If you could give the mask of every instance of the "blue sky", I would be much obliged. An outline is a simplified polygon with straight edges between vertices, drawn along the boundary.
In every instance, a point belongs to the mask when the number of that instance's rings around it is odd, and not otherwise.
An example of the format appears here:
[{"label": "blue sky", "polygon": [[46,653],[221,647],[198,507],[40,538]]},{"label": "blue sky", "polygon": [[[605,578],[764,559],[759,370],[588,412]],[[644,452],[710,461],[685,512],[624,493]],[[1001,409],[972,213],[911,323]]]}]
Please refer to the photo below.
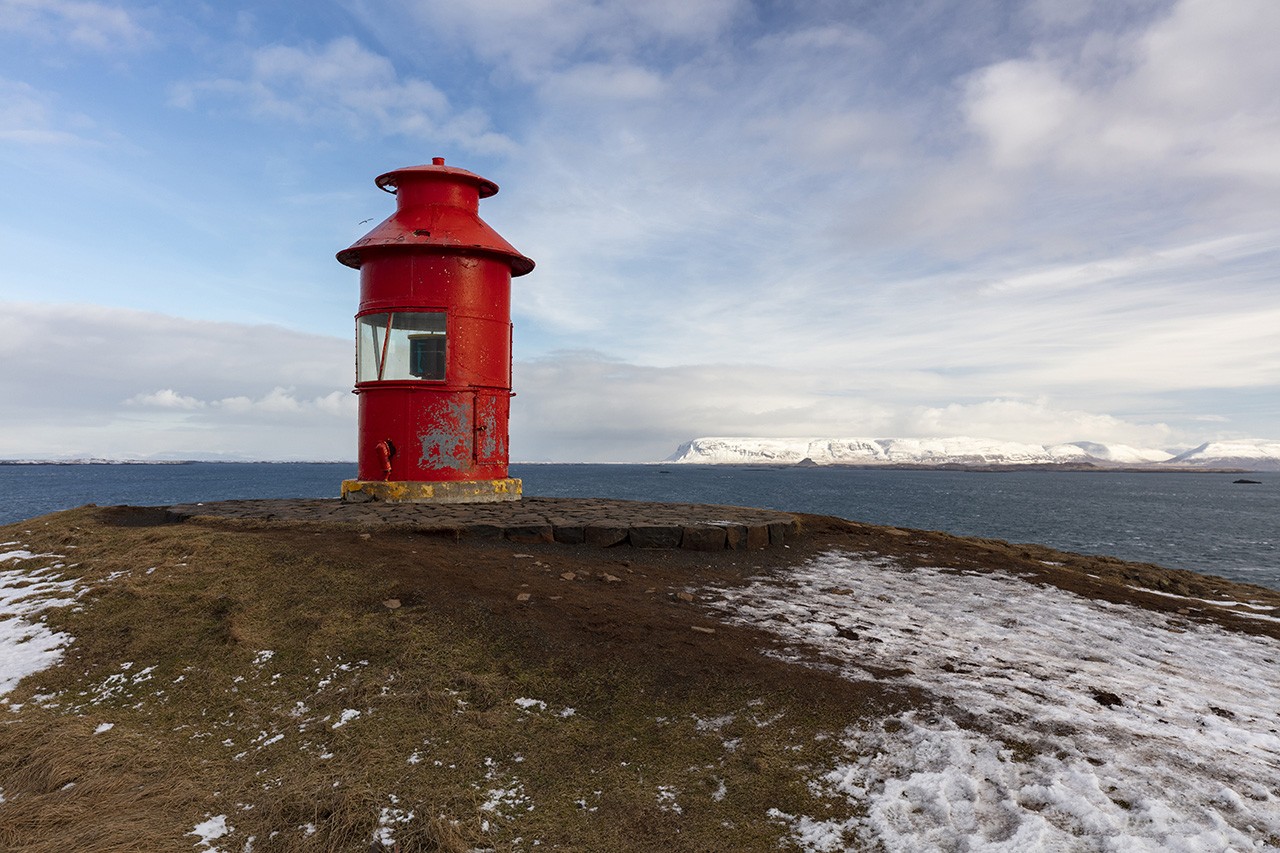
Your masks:
[{"label": "blue sky", "polygon": [[358,278],[332,258],[393,208],[374,176],[439,155],[502,186],[480,214],[539,267],[514,283],[515,373],[511,444],[513,460],[642,461],[663,457],[693,436],[977,436],[1040,443],[1084,440],[1176,448],[1218,438],[1280,437],[1280,7],[1271,0],[813,2],[544,0],[426,0],[229,4],[0,0],[0,359],[0,458],[79,456],[354,459],[352,332]]}]

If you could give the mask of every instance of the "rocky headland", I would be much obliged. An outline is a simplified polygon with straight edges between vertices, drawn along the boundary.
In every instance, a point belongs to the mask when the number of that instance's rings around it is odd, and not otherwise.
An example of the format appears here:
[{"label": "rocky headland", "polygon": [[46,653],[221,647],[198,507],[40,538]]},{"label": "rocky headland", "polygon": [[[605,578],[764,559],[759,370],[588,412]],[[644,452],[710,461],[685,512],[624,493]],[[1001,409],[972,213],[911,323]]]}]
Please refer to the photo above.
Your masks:
[{"label": "rocky headland", "polygon": [[[305,501],[255,501],[169,507],[88,507],[0,527],[0,601],[10,638],[48,655],[0,699],[0,846],[7,850],[523,850],[642,851],[947,849],[954,845],[1048,851],[1080,845],[1203,851],[1276,845],[1280,838],[1275,659],[1280,659],[1280,593],[1198,574],[1021,544],[731,507],[534,500],[445,510]],[[649,539],[648,529],[680,529],[680,547]],[[613,542],[589,539],[593,527],[628,531]],[[721,528],[710,551],[698,529]],[[731,538],[730,527],[770,531]]]}]

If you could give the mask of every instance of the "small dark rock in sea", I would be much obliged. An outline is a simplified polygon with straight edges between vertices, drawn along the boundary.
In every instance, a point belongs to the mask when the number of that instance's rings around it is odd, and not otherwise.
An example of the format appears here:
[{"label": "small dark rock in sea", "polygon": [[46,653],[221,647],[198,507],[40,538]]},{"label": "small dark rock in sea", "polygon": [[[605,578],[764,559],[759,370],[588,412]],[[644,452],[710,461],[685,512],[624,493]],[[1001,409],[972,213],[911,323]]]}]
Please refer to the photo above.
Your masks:
[{"label": "small dark rock in sea", "polygon": [[795,467],[802,467],[806,468],[813,467],[819,467],[817,463],[811,458],[807,457],[796,463],[795,462]]},{"label": "small dark rock in sea", "polygon": [[1238,479],[1234,481],[1233,480],[1233,484],[1260,484],[1262,482],[1248,479]]}]

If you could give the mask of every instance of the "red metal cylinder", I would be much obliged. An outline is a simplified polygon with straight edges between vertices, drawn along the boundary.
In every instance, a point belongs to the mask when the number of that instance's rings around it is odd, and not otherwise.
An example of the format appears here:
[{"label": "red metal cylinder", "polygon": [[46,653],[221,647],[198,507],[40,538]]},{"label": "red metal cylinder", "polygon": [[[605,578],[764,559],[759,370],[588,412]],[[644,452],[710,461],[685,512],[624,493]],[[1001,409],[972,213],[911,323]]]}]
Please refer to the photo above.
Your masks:
[{"label": "red metal cylinder", "polygon": [[[397,211],[337,257],[341,263],[360,270],[360,302],[357,314],[358,480],[449,481],[499,480],[507,477],[509,400],[511,393],[510,278],[531,272],[534,262],[519,253],[477,216],[479,199],[496,194],[498,186],[471,172],[444,166],[443,158],[434,158],[433,164],[404,168],[377,177],[377,186],[396,195]],[[396,449],[389,456],[379,445]]]}]

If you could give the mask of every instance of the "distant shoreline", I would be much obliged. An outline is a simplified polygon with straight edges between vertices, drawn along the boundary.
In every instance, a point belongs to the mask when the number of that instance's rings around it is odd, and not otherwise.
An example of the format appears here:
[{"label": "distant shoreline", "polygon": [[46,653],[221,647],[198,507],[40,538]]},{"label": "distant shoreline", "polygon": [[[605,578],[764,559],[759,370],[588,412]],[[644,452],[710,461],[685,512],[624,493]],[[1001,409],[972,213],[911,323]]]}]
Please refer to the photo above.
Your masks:
[{"label": "distant shoreline", "polygon": [[1100,466],[1088,463],[1067,463],[1057,464],[1049,463],[970,465],[955,463],[945,463],[937,465],[925,465],[902,463],[878,465],[863,465],[834,463],[815,467],[871,469],[967,471],[998,473],[1020,471],[1043,471],[1097,473],[1217,473],[1221,474],[1256,473],[1253,469],[1235,468],[1157,467],[1120,467]]},{"label": "distant shoreline", "polygon": [[957,471],[981,473],[998,473],[1023,471],[1079,473],[1191,473],[1222,474],[1267,473],[1256,469],[1240,468],[1160,467],[1118,467],[1100,466],[1087,463],[1048,463],[969,465],[958,463],[944,463],[935,465],[902,463],[869,464],[841,463],[810,464],[798,463],[739,462],[725,463],[694,462],[670,462],[666,463],[648,463],[682,467],[781,469],[800,468],[809,469],[876,470]]},{"label": "distant shoreline", "polygon": [[880,467],[925,470],[969,470],[1112,471],[1137,472],[1172,470],[1232,473],[1280,470],[1280,439],[1235,439],[1205,442],[1191,449],[1143,447],[1082,441],[1063,444],[1036,444],[963,436],[929,438],[800,438],[778,439],[723,437],[704,437],[685,442],[663,460],[668,463],[753,464],[796,464],[800,466]]},{"label": "distant shoreline", "polygon": [[0,460],[0,466],[88,466],[92,465],[109,466],[172,465],[217,464],[315,464],[356,465],[356,461],[334,460],[162,460],[115,460],[94,458],[92,459],[62,460]]}]

